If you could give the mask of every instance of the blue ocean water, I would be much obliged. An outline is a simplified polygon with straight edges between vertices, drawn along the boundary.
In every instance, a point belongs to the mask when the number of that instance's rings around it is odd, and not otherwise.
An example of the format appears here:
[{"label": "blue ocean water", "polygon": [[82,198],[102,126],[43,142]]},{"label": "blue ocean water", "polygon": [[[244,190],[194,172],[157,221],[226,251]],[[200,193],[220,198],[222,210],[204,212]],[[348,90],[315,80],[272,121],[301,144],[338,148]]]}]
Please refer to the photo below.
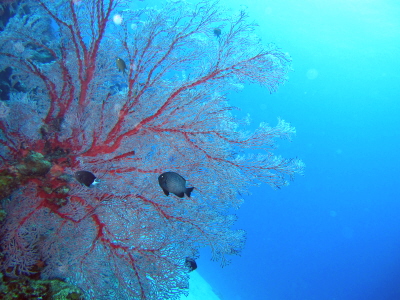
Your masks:
[{"label": "blue ocean water", "polygon": [[[400,5],[393,1],[302,1],[286,0],[241,2],[222,0],[221,3],[234,9],[246,9],[259,24],[258,33],[266,43],[273,42],[293,57],[293,71],[288,82],[272,95],[266,90],[254,85],[246,85],[243,91],[230,95],[232,104],[242,109],[239,115],[251,114],[254,129],[264,120],[275,126],[278,116],[290,122],[297,128],[297,135],[292,142],[278,140],[279,148],[275,151],[285,157],[300,157],[307,165],[304,176],[295,178],[289,187],[274,191],[268,186],[252,187],[252,195],[246,196],[242,207],[237,213],[240,219],[235,227],[245,229],[248,234],[247,244],[241,256],[233,259],[232,263],[223,269],[216,263],[210,261],[209,249],[204,250],[198,262],[199,272],[212,286],[221,299],[400,299],[399,219],[400,197],[398,172],[400,165],[397,155],[400,149],[399,129],[400,99],[399,69],[400,29]],[[139,5],[155,5],[164,2],[147,0]]]},{"label": "blue ocean water", "polygon": [[[400,3],[396,1],[374,0],[361,0],[355,1],[282,0],[278,1],[245,1],[250,14],[259,24],[258,32],[265,42],[273,42],[293,57],[293,69],[288,82],[272,95],[257,86],[246,86],[242,92],[231,96],[233,104],[242,108],[242,113],[250,113],[255,127],[262,121],[267,121],[273,126],[279,116],[297,128],[297,134],[292,142],[280,141],[278,152],[287,157],[300,157],[306,164],[305,176],[295,178],[291,185],[280,190],[273,190],[268,186],[253,188],[253,195],[245,197],[245,203],[237,213],[239,217],[237,227],[245,229],[248,234],[246,247],[241,256],[234,259],[230,265],[222,269],[216,263],[210,262],[205,250],[199,262],[199,272],[211,284],[222,299],[256,299],[287,300],[294,299],[339,300],[400,299],[400,157]],[[239,9],[244,3],[230,1],[227,5]]]}]

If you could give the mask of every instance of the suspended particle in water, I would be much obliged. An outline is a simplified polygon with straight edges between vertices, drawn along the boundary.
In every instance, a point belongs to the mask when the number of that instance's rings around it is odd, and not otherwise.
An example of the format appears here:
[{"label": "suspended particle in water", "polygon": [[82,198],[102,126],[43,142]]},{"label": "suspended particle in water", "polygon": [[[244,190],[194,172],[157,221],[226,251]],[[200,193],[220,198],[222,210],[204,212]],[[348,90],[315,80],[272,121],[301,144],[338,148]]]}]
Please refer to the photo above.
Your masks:
[{"label": "suspended particle in water", "polygon": [[312,80],[317,78],[318,76],[318,72],[317,70],[312,68],[313,69],[310,69],[308,70],[306,75],[308,79]]},{"label": "suspended particle in water", "polygon": [[122,23],[123,19],[121,15],[119,14],[117,14],[113,16],[113,21],[116,25],[120,25]]}]

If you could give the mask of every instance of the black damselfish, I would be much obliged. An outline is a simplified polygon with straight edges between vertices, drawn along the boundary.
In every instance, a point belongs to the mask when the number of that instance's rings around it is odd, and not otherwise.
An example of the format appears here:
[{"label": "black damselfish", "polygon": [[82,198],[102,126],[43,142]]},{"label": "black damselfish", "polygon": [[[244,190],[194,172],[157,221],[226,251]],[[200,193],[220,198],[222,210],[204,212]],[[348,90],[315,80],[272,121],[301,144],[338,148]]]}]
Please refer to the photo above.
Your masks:
[{"label": "black damselfish", "polygon": [[158,177],[159,184],[162,189],[167,196],[171,193],[172,193],[181,198],[183,198],[185,194],[189,197],[194,188],[195,187],[186,188],[186,181],[183,177],[178,174],[174,172],[165,172]]},{"label": "black damselfish", "polygon": [[96,176],[92,173],[88,171],[78,171],[76,172],[75,172],[74,176],[77,181],[83,184],[88,187],[89,187],[95,182]]},{"label": "black damselfish", "polygon": [[197,264],[195,260],[193,258],[187,257],[185,260],[185,266],[188,268],[189,272],[193,271],[197,269]]}]

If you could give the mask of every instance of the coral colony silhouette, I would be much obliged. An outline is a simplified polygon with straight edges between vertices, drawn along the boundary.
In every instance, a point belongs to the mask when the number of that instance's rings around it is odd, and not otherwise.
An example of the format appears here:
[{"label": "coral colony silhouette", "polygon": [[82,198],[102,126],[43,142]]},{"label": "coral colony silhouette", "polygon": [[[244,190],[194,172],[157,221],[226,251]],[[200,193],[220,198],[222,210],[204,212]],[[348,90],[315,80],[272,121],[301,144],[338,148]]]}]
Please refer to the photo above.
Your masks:
[{"label": "coral colony silhouette", "polygon": [[59,278],[79,286],[91,299],[176,299],[188,292],[188,280],[200,247],[209,247],[214,259],[224,265],[229,262],[229,256],[239,253],[244,245],[245,235],[243,231],[230,229],[237,218],[227,210],[239,207],[242,201],[239,193],[245,193],[250,185],[266,183],[274,187],[285,186],[289,178],[302,171],[303,165],[299,159],[285,159],[273,154],[275,138],[289,138],[296,130],[281,119],[275,128],[262,123],[255,132],[245,131],[246,121],[236,119],[225,95],[246,83],[257,83],[273,91],[283,82],[290,67],[290,58],[272,45],[264,47],[254,33],[255,24],[249,22],[245,12],[232,13],[209,1],[190,6],[183,1],[167,2],[163,7],[129,10],[128,2],[113,0],[85,1],[34,1],[20,1],[0,32],[0,70],[7,70],[8,78],[2,82],[10,88],[6,101],[0,101],[0,195],[2,199],[1,243],[1,272],[9,278],[36,275],[44,279]]}]

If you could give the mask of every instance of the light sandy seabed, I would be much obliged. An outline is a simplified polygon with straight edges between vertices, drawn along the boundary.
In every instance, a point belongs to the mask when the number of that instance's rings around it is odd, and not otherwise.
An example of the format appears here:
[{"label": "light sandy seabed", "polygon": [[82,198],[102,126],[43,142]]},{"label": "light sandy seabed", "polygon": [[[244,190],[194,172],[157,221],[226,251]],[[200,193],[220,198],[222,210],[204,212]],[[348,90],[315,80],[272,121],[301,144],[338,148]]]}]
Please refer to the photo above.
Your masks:
[{"label": "light sandy seabed", "polygon": [[193,271],[190,275],[189,288],[189,293],[188,297],[183,296],[182,295],[181,300],[220,300],[220,298],[213,292],[212,288],[200,275],[197,271]]}]

